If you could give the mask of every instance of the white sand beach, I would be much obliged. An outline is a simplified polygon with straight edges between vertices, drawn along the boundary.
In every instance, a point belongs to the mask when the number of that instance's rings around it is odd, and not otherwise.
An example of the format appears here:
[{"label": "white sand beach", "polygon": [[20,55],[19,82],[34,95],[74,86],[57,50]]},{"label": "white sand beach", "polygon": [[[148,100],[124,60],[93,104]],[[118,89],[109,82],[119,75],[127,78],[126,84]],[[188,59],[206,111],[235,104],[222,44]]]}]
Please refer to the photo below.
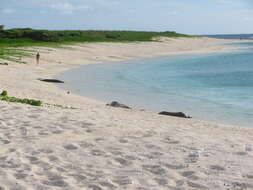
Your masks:
[{"label": "white sand beach", "polygon": [[57,190],[61,189],[72,190],[124,190],[192,190],[196,189],[225,190],[253,190],[253,130],[249,128],[243,128],[239,126],[229,126],[192,119],[184,119],[159,115],[150,111],[142,111],[138,109],[130,110],[105,106],[106,102],[91,99],[67,92],[53,84],[36,80],[40,78],[52,78],[59,73],[81,65],[122,61],[167,55],[201,53],[209,53],[233,51],[236,47],[222,45],[226,43],[240,42],[235,40],[222,40],[206,38],[186,38],[170,39],[162,38],[160,42],[122,43],[86,43],[60,48],[32,47],[28,49],[39,51],[41,55],[40,64],[36,64],[35,56],[23,58],[28,64],[11,63],[7,66],[0,66],[0,90],[7,90],[10,96],[38,99],[46,103],[55,104],[70,107],[65,108],[50,106],[37,107],[16,103],[9,103],[0,101],[0,189],[39,190]]}]

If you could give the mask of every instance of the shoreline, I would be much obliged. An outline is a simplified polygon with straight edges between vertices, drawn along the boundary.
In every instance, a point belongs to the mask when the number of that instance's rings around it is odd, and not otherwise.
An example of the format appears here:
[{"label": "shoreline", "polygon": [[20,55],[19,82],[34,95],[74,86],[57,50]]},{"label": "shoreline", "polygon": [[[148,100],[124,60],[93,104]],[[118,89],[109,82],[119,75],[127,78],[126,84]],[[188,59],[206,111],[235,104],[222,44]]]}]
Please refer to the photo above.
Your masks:
[{"label": "shoreline", "polygon": [[[167,53],[184,52],[208,52],[231,51],[234,47],[225,47],[221,45],[225,42],[236,42],[232,40],[220,40],[204,38],[201,39],[172,39],[162,42],[124,43],[111,43],[81,44],[65,48],[56,49],[52,48],[39,48],[42,60],[40,64],[36,65],[34,57],[24,59],[28,64],[12,64],[0,67],[0,73],[1,89],[7,90],[9,94],[17,97],[38,99],[48,103],[74,107],[80,109],[65,109],[57,107],[37,107],[15,103],[0,102],[0,134],[1,160],[0,187],[10,189],[43,189],[47,190],[68,189],[106,190],[117,189],[139,190],[164,189],[185,189],[189,190],[204,189],[214,189],[221,190],[225,188],[236,189],[253,189],[252,161],[253,129],[226,125],[192,119],[190,120],[159,115],[151,111],[129,110],[107,107],[104,103],[74,94],[69,94],[55,85],[37,80],[39,78],[51,78],[61,72],[86,64],[102,63],[124,60],[130,60],[145,57],[160,56]],[[29,49],[38,50],[35,46]]]},{"label": "shoreline", "polygon": [[[10,94],[20,98],[29,98],[41,100],[52,105],[59,105],[65,107],[81,109],[87,106],[91,109],[101,109],[109,102],[105,102],[92,97],[88,97],[75,93],[68,94],[67,91],[55,84],[42,82],[37,80],[39,78],[53,78],[68,70],[87,65],[96,64],[121,63],[122,62],[133,61],[156,58],[156,57],[185,55],[223,53],[227,53],[239,50],[245,47],[237,46],[226,46],[225,44],[241,43],[246,42],[252,42],[252,40],[241,40],[219,39],[205,37],[199,38],[167,38],[161,37],[160,42],[137,42],[123,43],[119,42],[115,43],[111,42],[86,43],[82,43],[70,46],[64,46],[59,48],[41,47],[31,47],[25,49],[40,51],[43,57],[48,56],[47,58],[42,58],[38,66],[34,58],[24,57],[23,59],[27,64],[8,65],[13,68],[13,66],[17,73],[21,69],[27,71],[27,67],[31,67],[28,73],[32,74],[35,70],[35,76],[29,77],[22,81],[25,77],[23,73],[23,77],[19,77],[12,82],[16,83],[6,87],[4,86],[9,82],[4,82],[6,75],[0,75],[0,79],[4,85],[3,90],[7,90]],[[193,118],[193,120],[210,123],[211,124],[232,127],[246,128],[250,129],[250,127],[223,123],[219,123],[218,121],[209,121]],[[150,54],[143,53],[138,55],[135,51],[141,50],[139,46],[144,47],[147,45],[152,48],[152,46],[157,45],[157,50],[151,53],[149,47],[147,50]],[[86,53],[85,58],[80,59],[80,56],[84,53],[81,51],[93,48],[96,50],[96,46],[98,46],[100,51],[98,56],[96,51]],[[77,60],[73,60],[74,64],[69,64],[65,61],[62,60],[77,51],[77,57],[71,56],[70,59],[77,58]],[[127,47],[134,51],[127,56],[123,56],[121,50]],[[161,48],[162,44],[171,48],[176,48],[169,52],[168,50],[160,52],[164,47]],[[20,84],[24,82],[32,82],[27,90]],[[104,56],[104,50],[109,47],[112,55]],[[143,108],[134,107],[133,111],[139,112]],[[182,47],[182,43],[190,43],[190,47]],[[157,114],[157,113],[151,110],[145,110],[145,112]],[[197,41],[196,46],[191,47],[191,43],[196,43],[193,41]],[[47,89],[46,93],[40,90],[42,85],[42,89]],[[119,44],[121,46],[115,53],[115,51]],[[90,54],[95,54],[92,58],[90,58]],[[21,86],[22,90],[18,89],[19,85]],[[198,47],[201,43],[203,46]],[[120,52],[121,53],[116,55],[114,54]],[[38,74],[42,73],[43,77]],[[7,76],[7,81],[10,77]]]},{"label": "shoreline", "polygon": [[[61,84],[57,85],[60,89],[71,92],[78,95],[92,99],[96,100],[104,105],[109,104],[113,101],[116,101],[130,107],[134,110],[151,112],[157,114],[162,111],[177,112],[182,112],[187,115],[193,117],[190,119],[201,121],[205,121],[213,124],[217,124],[229,126],[237,126],[243,128],[252,128],[251,122],[247,121],[247,118],[238,118],[233,120],[233,118],[227,119],[222,119],[218,117],[212,117],[208,114],[210,113],[207,108],[205,112],[201,112],[203,114],[198,115],[200,112],[193,109],[189,109],[191,110],[177,108],[177,106],[173,106],[169,103],[163,103],[154,100],[158,99],[152,99],[152,103],[149,102],[146,97],[145,101],[141,101],[139,97],[143,98],[143,95],[145,98],[145,93],[135,94],[137,96],[134,101],[132,96],[129,100],[128,94],[124,95],[116,92],[119,87],[113,88],[109,88],[107,93],[106,89],[102,90],[88,90],[94,86],[95,86],[93,82],[95,80],[96,81],[100,79],[109,79],[109,77],[101,77],[106,69],[108,73],[107,67],[112,68],[117,67],[121,68],[120,71],[124,71],[127,66],[125,65],[133,64],[137,67],[139,63],[142,64],[147,64],[151,63],[151,60],[155,61],[157,59],[165,59],[176,58],[173,55],[169,56],[161,56],[152,58],[148,58],[128,61],[124,61],[109,63],[101,63],[82,65],[76,68],[71,69],[57,75],[55,78],[59,79],[66,82],[66,84]],[[85,80],[75,78],[75,74],[78,76],[89,74],[91,70],[94,71],[98,71],[99,74],[92,75]],[[81,82],[76,80],[86,81],[87,83],[84,88],[80,88]],[[102,88],[108,83],[99,82],[98,85]],[[168,108],[163,108],[159,105],[169,105]],[[208,56],[211,54],[197,54],[200,56]],[[187,56],[195,56],[195,54],[186,55]],[[210,53],[216,55],[220,53]],[[110,70],[109,74],[113,74]],[[135,69],[135,66],[130,68]],[[75,83],[79,84],[76,87]],[[190,106],[194,107],[194,104]],[[114,93],[114,88],[116,90]],[[237,50],[235,53],[237,54]],[[185,55],[181,56],[185,57]],[[99,84],[102,83],[103,85]],[[230,53],[227,54],[230,55]]]},{"label": "shoreline", "polygon": [[[110,64],[132,64],[132,62],[136,63],[139,59],[141,61],[160,58],[166,58],[178,56],[204,55],[207,55],[223,53],[236,53],[241,50],[248,49],[247,47],[239,46],[237,48],[236,43],[238,43],[253,42],[253,41],[245,40],[225,40],[226,43],[228,42],[231,43],[231,42],[235,43],[234,46],[227,46],[229,47],[222,50],[204,51],[184,51],[172,52],[168,54],[148,57],[135,58],[128,60],[122,59],[124,60],[109,62],[100,62],[94,63],[95,64],[103,65]],[[233,124],[227,120],[225,121],[221,120],[207,119],[193,117],[192,119],[200,121],[203,121],[215,124],[218,124],[226,126],[235,126],[245,128],[251,128],[253,127],[248,124],[239,124],[239,122]],[[112,102],[113,101],[117,101],[117,99],[110,99],[106,100],[101,98],[97,98],[91,95],[87,95],[80,93],[77,92],[79,91],[73,91],[74,94],[96,101],[98,103],[105,105]],[[156,109],[156,110],[149,108],[151,106],[142,106],[133,104],[129,104],[127,103],[127,106],[130,106],[133,110],[137,110],[137,111],[141,110],[158,114],[158,112],[165,111],[174,111],[172,110]],[[86,63],[88,64],[81,65],[68,69],[65,71],[56,74],[55,77],[56,78],[69,70],[76,69],[87,66],[94,64],[93,63]],[[59,89],[67,91],[71,91],[71,89],[67,88],[70,86],[61,87],[58,84],[57,86]],[[191,116],[191,112],[187,112],[184,110],[178,110],[176,111],[181,111]],[[224,45],[226,47],[226,44],[222,44],[219,45],[223,46]],[[125,103],[127,102],[119,102],[121,103]]]},{"label": "shoreline", "polygon": [[[72,46],[64,46],[60,48],[38,47],[25,48],[40,51],[42,59],[37,66],[34,58],[26,57],[22,60],[28,63],[24,65],[14,65],[18,68],[17,72],[27,66],[32,67],[29,71],[31,75],[35,71],[33,78],[29,78],[24,82],[31,82],[27,80],[33,80],[29,87],[33,88],[18,90],[19,85],[15,84],[12,86],[3,87],[3,89],[20,98],[32,98],[40,100],[46,103],[78,108],[82,109],[84,106],[91,105],[95,107],[101,107],[110,102],[105,102],[92,97],[88,97],[78,94],[67,94],[67,91],[55,84],[42,82],[37,80],[39,78],[53,78],[68,70],[80,67],[85,65],[96,64],[119,63],[129,61],[134,61],[146,59],[150,59],[158,57],[171,56],[201,54],[226,53],[236,51],[239,49],[244,49],[243,47],[233,46],[226,46],[225,44],[248,42],[252,42],[252,40],[233,40],[209,38],[205,37],[199,38],[164,38],[162,37],[159,42],[148,42],[114,43],[109,42],[87,43],[83,43]],[[81,59],[82,51],[92,48],[96,48],[97,45],[100,51],[97,56],[95,51],[86,53],[85,57]],[[77,52],[77,57],[71,56],[70,59],[74,59],[74,64],[69,64],[63,59],[68,57],[70,54]],[[126,47],[135,52],[126,52],[130,55],[126,56],[122,55],[122,49],[127,48]],[[140,51],[140,48],[145,48],[146,44],[148,47],[145,51],[138,55],[135,51]],[[109,53],[113,55],[104,56],[104,50],[109,47],[110,49]],[[205,121],[208,122],[229,126],[234,126],[230,124],[219,123],[216,121]],[[45,94],[40,89],[40,86],[50,91],[45,91],[51,95]],[[154,45],[158,50],[150,52],[149,46],[151,49]],[[7,76],[3,75],[3,77],[0,76],[0,80],[4,81],[3,83],[8,83],[3,80]],[[189,42],[189,47],[181,47]],[[141,110],[142,108],[135,107],[133,110]],[[163,49],[162,45],[168,48],[168,51]],[[119,51],[114,48],[118,48],[119,44],[120,46]],[[191,43],[197,43],[193,47]],[[150,110],[145,110],[148,112],[154,112]],[[195,119],[200,121],[204,121],[206,120]],[[150,54],[145,54],[146,50]],[[40,71],[43,76],[39,75]],[[90,58],[90,54],[92,54],[92,58]],[[27,93],[23,91],[27,89]],[[17,79],[13,81],[16,83]],[[45,56],[49,56],[46,59]],[[9,65],[10,68],[13,65]],[[20,75],[18,80],[20,81]]]},{"label": "shoreline", "polygon": [[[74,68],[77,68],[82,65],[95,64],[103,64],[117,62],[121,62],[132,61],[140,59],[146,59],[164,56],[189,55],[196,54],[223,53],[228,52],[235,51],[241,47],[225,46],[222,44],[227,43],[248,42],[248,40],[243,41],[241,40],[225,40],[206,38],[199,38],[189,39],[185,38],[173,39],[168,39],[166,37],[165,41],[163,38],[161,42],[148,42],[126,43],[88,43],[78,44],[74,46],[67,46],[60,48],[50,48],[44,47],[34,48],[45,53],[46,54],[40,57],[48,56],[52,56],[47,58],[43,58],[38,68],[43,67],[40,69],[47,69],[46,71],[42,70],[43,78],[49,77],[53,78],[61,73]],[[181,46],[189,40],[197,41],[201,39],[199,43],[208,43],[203,45],[204,47],[185,47],[185,51]],[[82,51],[89,49],[96,48],[96,46],[99,46],[100,55],[96,55],[96,51],[88,52],[86,56],[81,57]],[[140,54],[134,51],[140,51],[140,48],[144,48],[147,44],[151,49],[154,44],[158,46],[156,52],[149,48]],[[31,63],[35,70],[37,67],[34,58],[29,58],[27,57],[23,59],[28,63],[25,66]],[[180,46],[175,48],[172,52],[171,49],[165,50],[163,48],[165,47],[159,47],[164,44],[170,48],[176,45]],[[128,48],[132,51],[126,55],[122,52],[124,48]],[[108,53],[113,54],[105,56],[103,55],[108,52],[102,52],[109,46],[110,50]],[[74,55],[69,58],[67,58],[70,54],[78,51],[77,55],[76,60]],[[118,45],[122,45],[119,50],[115,51]],[[92,101],[103,103],[97,100]],[[36,71],[38,76],[40,71]],[[63,90],[57,87],[59,91]],[[170,44],[170,40],[174,43]],[[75,62],[70,64],[67,62]],[[189,43],[195,43],[190,41]],[[48,86],[52,86],[50,83]],[[195,44],[197,46],[200,44]],[[209,39],[211,42],[210,44]],[[162,50],[164,51],[160,52]]]}]

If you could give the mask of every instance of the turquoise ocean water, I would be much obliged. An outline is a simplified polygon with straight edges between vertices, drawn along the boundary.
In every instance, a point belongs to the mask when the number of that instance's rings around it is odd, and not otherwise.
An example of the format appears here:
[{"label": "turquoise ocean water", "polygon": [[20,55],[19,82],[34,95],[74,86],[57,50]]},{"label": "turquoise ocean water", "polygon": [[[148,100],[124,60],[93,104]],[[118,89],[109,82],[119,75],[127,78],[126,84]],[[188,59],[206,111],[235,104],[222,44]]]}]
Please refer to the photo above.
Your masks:
[{"label": "turquoise ocean water", "polygon": [[247,49],[240,50],[230,53],[224,53],[193,55],[162,57],[126,62],[89,65],[68,71],[58,77],[67,82],[61,87],[67,90],[89,97],[108,102],[115,100],[135,107],[158,111],[166,110],[171,111],[182,111],[198,119],[213,121],[226,124],[234,124],[249,127],[253,127],[253,42],[251,43],[242,43],[236,45],[247,47]]}]

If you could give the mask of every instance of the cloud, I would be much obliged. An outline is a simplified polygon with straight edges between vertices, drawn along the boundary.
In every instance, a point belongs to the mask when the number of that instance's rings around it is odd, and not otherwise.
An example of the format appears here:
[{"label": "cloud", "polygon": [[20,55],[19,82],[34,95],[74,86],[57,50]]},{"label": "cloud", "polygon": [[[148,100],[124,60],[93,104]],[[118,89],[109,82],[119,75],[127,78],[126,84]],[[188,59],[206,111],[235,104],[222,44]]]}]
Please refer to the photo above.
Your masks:
[{"label": "cloud", "polygon": [[9,8],[5,8],[0,11],[2,14],[11,14],[15,11],[14,10]]},{"label": "cloud", "polygon": [[87,10],[91,9],[91,7],[87,5],[81,4],[75,4],[68,2],[70,1],[55,0],[53,1],[49,4],[49,6],[50,8],[61,12],[63,13],[70,14],[74,12],[74,11],[83,10]]},{"label": "cloud", "polygon": [[179,13],[179,11],[175,10],[173,10],[173,12],[172,10],[170,14],[173,15],[178,15]]},{"label": "cloud", "polygon": [[244,17],[243,20],[246,21],[253,21],[253,17]]},{"label": "cloud", "polygon": [[230,0],[219,0],[219,3],[222,4],[231,4],[233,2]]}]

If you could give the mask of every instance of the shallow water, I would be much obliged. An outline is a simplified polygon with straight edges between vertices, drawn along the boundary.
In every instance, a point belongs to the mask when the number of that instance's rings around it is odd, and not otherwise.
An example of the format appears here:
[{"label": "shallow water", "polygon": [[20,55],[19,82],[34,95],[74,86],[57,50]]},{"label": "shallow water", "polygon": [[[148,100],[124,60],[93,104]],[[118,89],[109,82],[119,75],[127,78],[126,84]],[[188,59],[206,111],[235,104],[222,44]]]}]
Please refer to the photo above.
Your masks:
[{"label": "shallow water", "polygon": [[171,111],[183,111],[195,118],[220,122],[218,123],[232,124],[250,127],[253,126],[253,43],[236,44],[249,47],[248,49],[241,50],[237,52],[217,54],[164,57],[127,62],[89,65],[68,71],[58,77],[67,82],[62,87],[82,95],[98,99],[107,102],[115,100],[139,108],[150,109],[156,111],[166,110]]}]

